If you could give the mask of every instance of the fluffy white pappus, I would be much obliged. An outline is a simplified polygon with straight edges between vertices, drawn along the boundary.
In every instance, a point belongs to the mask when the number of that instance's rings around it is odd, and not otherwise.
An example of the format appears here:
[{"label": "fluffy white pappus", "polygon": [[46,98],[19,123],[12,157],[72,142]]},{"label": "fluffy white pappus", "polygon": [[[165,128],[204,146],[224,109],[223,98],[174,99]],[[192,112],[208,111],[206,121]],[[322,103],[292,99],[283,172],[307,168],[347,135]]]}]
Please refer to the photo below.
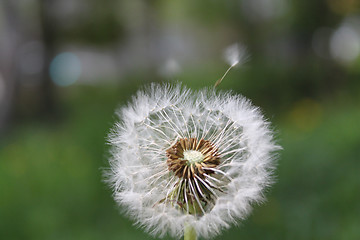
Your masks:
[{"label": "fluffy white pappus", "polygon": [[245,63],[249,58],[249,54],[246,47],[244,45],[237,43],[236,43],[227,47],[224,52],[224,58],[227,63],[232,67],[233,67],[236,65]]},{"label": "fluffy white pappus", "polygon": [[111,167],[107,174],[107,179],[113,188],[115,200],[137,224],[153,235],[162,237],[167,234],[178,238],[184,235],[184,227],[188,224],[194,227],[198,235],[206,238],[214,236],[244,218],[250,213],[252,204],[262,202],[264,189],[271,184],[276,152],[280,147],[276,145],[268,123],[257,108],[252,105],[249,100],[242,96],[227,92],[217,92],[213,89],[205,89],[198,91],[192,91],[182,85],[168,85],[152,84],[149,88],[138,92],[127,106],[123,107],[117,112],[120,119],[109,135],[109,141],[112,146],[110,163]]}]

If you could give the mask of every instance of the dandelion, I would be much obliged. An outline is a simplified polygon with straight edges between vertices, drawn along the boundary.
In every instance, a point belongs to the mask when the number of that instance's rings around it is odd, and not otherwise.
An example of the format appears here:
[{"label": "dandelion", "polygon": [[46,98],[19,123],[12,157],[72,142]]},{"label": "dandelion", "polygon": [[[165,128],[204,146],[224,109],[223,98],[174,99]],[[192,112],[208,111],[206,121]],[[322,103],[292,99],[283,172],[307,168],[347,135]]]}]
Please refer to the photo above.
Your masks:
[{"label": "dandelion", "polygon": [[264,200],[263,192],[271,183],[275,152],[279,148],[275,143],[268,123],[257,108],[252,105],[249,100],[242,96],[229,92],[219,92],[213,88],[193,91],[181,85],[152,84],[149,88],[139,91],[129,104],[117,112],[120,119],[109,136],[109,141],[112,147],[111,169],[108,173],[108,179],[113,188],[115,200],[138,224],[151,234],[162,237],[167,234],[177,238],[192,233],[205,238],[213,237],[239,220],[243,219],[251,212],[251,206]]}]

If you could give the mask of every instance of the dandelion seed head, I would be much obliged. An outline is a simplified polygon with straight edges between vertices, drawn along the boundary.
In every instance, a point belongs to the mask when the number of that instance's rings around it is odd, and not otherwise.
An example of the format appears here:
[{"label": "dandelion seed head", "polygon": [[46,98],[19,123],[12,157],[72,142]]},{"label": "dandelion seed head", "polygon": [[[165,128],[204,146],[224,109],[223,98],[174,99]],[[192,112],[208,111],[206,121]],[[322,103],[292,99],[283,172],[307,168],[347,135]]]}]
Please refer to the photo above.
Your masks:
[{"label": "dandelion seed head", "polygon": [[263,190],[272,183],[272,172],[275,153],[279,148],[274,142],[269,126],[258,109],[242,96],[226,92],[217,92],[213,89],[205,89],[198,91],[192,91],[181,85],[164,85],[154,84],[143,91],[139,91],[130,103],[118,111],[120,121],[116,124],[109,136],[109,141],[112,146],[110,163],[111,167],[107,174],[109,183],[112,185],[116,202],[142,227],[151,234],[161,237],[168,233],[175,237],[182,237],[185,224],[193,226],[199,236],[207,238],[219,234],[221,230],[244,218],[250,213],[252,204],[261,202],[263,198]]},{"label": "dandelion seed head", "polygon": [[184,151],[184,159],[188,161],[190,163],[188,164],[193,164],[202,162],[204,158],[204,156],[201,152],[193,150],[186,150],[188,151]]}]

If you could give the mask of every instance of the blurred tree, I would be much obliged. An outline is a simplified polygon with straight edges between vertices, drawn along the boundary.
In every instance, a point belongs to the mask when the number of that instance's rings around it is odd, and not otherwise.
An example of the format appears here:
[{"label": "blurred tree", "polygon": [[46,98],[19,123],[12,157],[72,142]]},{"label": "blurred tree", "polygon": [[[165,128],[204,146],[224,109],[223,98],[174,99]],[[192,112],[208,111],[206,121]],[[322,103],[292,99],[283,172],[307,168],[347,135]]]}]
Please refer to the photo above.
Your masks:
[{"label": "blurred tree", "polygon": [[[104,1],[93,0],[74,2],[70,1],[40,0],[33,0],[25,3],[9,0],[0,1],[0,10],[3,10],[2,23],[3,27],[2,32],[3,36],[0,50],[0,71],[5,83],[5,97],[0,103],[0,129],[4,129],[6,125],[14,116],[51,117],[58,112],[55,86],[49,74],[50,63],[57,53],[59,48],[65,44],[79,42],[96,46],[110,45],[114,43],[118,44],[123,32],[115,6],[116,0]],[[36,42],[41,46],[41,51],[35,50],[43,64],[40,72],[32,76],[22,73],[21,64],[28,64],[22,54],[21,50],[27,43]],[[80,5],[72,13],[72,15],[67,15],[66,6],[73,6]],[[83,5],[87,8],[82,9]]]},{"label": "blurred tree", "polygon": [[[117,4],[116,0],[101,1],[97,0],[89,0],[85,1],[79,1],[71,4],[75,5],[74,10],[70,13],[56,9],[56,3],[47,11],[56,12],[55,20],[57,23],[57,40],[59,43],[68,42],[78,42],[84,44],[89,44],[97,46],[104,46],[118,43],[124,35],[124,30],[122,25],[117,16]],[[65,1],[65,4],[69,1]]]},{"label": "blurred tree", "polygon": [[0,50],[0,77],[4,84],[3,83],[4,92],[2,97],[0,100],[0,133],[4,131],[7,127],[10,120],[15,98],[17,92],[18,86],[18,76],[15,70],[15,52],[22,39],[21,31],[22,25],[19,19],[19,15],[14,1],[8,0],[4,0],[2,4],[4,16],[4,31],[7,35],[6,44],[5,46],[1,46]]},{"label": "blurred tree", "polygon": [[41,83],[39,91],[41,95],[40,100],[40,113],[43,115],[50,116],[56,112],[56,102],[54,84],[53,84],[49,74],[49,70],[51,61],[54,57],[56,52],[56,31],[57,27],[53,19],[52,14],[51,7],[52,9],[55,0],[39,0],[39,5],[40,25],[44,50],[44,65],[41,78]]}]

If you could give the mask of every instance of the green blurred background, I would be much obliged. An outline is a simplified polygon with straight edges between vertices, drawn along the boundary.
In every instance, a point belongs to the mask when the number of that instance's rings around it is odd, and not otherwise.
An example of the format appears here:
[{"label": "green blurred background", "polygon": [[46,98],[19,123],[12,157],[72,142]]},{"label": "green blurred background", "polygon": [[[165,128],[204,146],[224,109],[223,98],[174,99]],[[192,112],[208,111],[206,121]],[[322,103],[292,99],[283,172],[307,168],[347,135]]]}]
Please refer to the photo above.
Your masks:
[{"label": "green blurred background", "polygon": [[0,239],[153,239],[121,214],[111,196],[111,191],[102,181],[102,170],[108,166],[106,136],[115,120],[114,110],[128,101],[138,88],[151,82],[179,81],[194,89],[210,86],[225,72],[227,66],[222,57],[223,49],[235,42],[241,42],[247,46],[251,56],[250,61],[243,66],[232,70],[219,88],[243,94],[263,109],[265,115],[273,124],[279,144],[283,146],[276,171],[277,183],[267,191],[267,203],[256,207],[248,219],[226,231],[215,239],[334,239],[360,240],[360,3],[356,0],[222,0],[173,1],[159,0],[61,0],[2,0],[0,7]]}]

